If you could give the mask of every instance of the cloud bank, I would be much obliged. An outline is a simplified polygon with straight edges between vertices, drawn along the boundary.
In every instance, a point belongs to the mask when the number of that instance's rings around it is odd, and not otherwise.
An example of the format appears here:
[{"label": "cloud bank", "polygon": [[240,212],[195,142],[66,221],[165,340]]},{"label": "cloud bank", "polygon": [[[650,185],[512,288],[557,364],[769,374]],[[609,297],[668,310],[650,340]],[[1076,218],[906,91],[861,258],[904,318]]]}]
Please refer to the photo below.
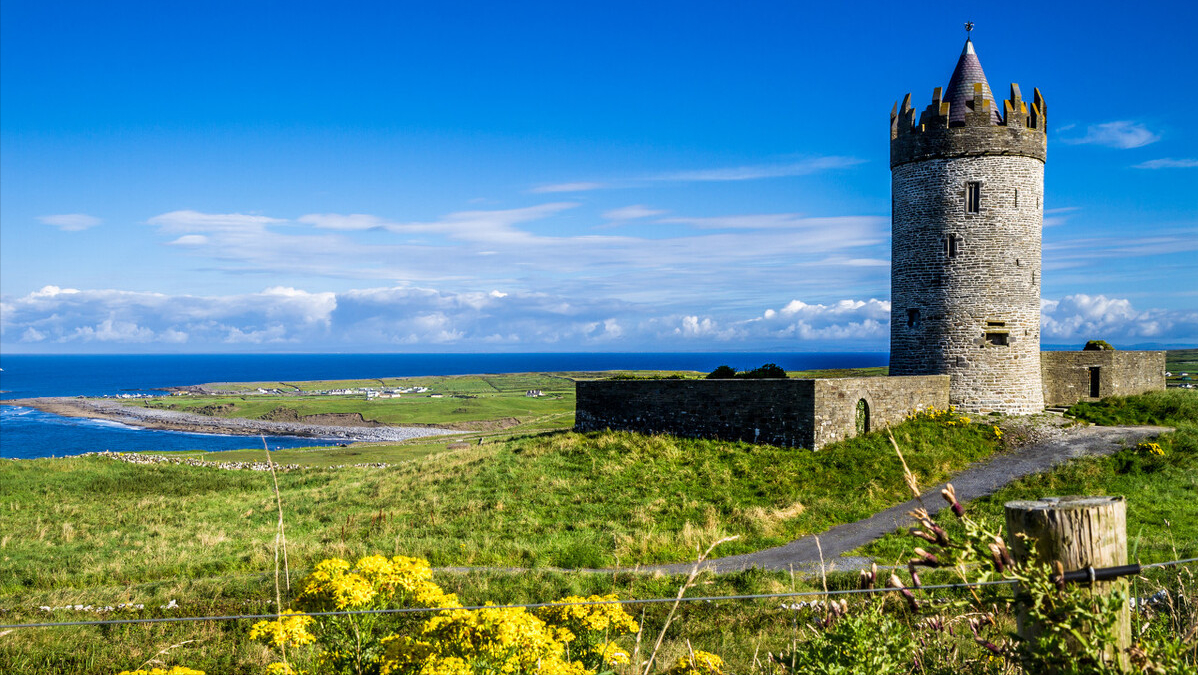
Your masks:
[{"label": "cloud bank", "polygon": [[[289,287],[271,287],[257,293],[216,296],[196,296],[110,290],[82,290],[49,286],[25,296],[0,301],[0,342],[21,351],[305,351],[436,350],[453,351],[564,351],[578,349],[617,351],[655,351],[745,348],[796,351],[823,349],[885,349],[889,341],[889,301],[848,299],[826,304],[793,300],[746,317],[732,312],[660,313],[655,306],[608,300],[577,302],[547,294],[498,291],[450,292],[418,287],[374,287],[339,292],[311,292]],[[1103,338],[1116,343],[1193,340],[1198,334],[1198,312],[1134,308],[1130,301],[1102,296],[1074,295],[1042,303],[1042,332],[1045,343]]]}]

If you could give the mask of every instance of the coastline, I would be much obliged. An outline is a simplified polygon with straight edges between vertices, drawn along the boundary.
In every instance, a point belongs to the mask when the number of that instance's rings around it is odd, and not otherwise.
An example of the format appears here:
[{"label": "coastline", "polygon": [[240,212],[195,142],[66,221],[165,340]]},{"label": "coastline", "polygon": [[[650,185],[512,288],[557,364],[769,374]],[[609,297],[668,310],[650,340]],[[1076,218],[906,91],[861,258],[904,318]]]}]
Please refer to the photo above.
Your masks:
[{"label": "coastline", "polygon": [[264,435],[343,440],[353,442],[394,442],[429,436],[458,434],[462,431],[424,426],[353,426],[238,418],[220,418],[178,411],[127,406],[118,401],[67,397],[39,397],[22,399],[7,399],[0,401],[0,405],[31,408],[60,416],[104,420],[155,430],[198,433],[249,436]]}]

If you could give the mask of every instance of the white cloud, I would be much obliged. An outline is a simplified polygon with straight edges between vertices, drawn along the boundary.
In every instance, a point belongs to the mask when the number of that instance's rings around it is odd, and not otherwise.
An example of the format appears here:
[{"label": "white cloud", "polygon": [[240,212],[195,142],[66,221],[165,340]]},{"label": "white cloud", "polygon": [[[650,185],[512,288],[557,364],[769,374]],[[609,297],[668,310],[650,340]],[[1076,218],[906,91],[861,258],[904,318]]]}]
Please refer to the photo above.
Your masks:
[{"label": "white cloud", "polygon": [[1198,159],[1182,158],[1183,159],[1164,158],[1159,159],[1149,160],[1133,166],[1133,168],[1142,169],[1186,168],[1191,168],[1198,167]]},{"label": "white cloud", "polygon": [[848,168],[865,162],[866,160],[851,157],[830,156],[812,158],[790,163],[754,165],[711,169],[690,170],[659,174],[648,179],[652,181],[687,182],[737,181],[808,175],[830,170]]},{"label": "white cloud", "polygon": [[[875,298],[817,302],[795,299],[760,311],[716,310],[695,302],[691,312],[670,312],[653,303],[635,303],[511,291],[451,292],[419,287],[375,287],[339,292],[313,292],[290,287],[271,287],[258,293],[217,296],[194,296],[108,290],[84,290],[47,287],[18,298],[5,298],[0,307],[0,341],[45,350],[104,349],[136,344],[137,349],[264,350],[283,345],[292,350],[363,351],[382,349],[484,349],[504,347],[519,350],[572,349],[668,350],[672,348],[724,348],[734,342],[738,348],[791,349],[884,349],[888,341],[890,302]],[[1078,294],[1042,302],[1042,336],[1046,343],[1100,338],[1118,342],[1155,341],[1192,341],[1198,337],[1198,310],[1136,309],[1128,299]]]},{"label": "white cloud", "polygon": [[539,186],[531,189],[530,193],[553,193],[590,191],[612,187],[611,185],[605,183],[595,182],[587,182],[579,181]]},{"label": "white cloud", "polygon": [[603,182],[589,181],[570,182],[540,186],[530,189],[531,193],[575,192],[636,187],[659,183],[715,182],[740,181],[800,176],[847,168],[861,164],[867,161],[859,158],[839,156],[825,156],[808,158],[792,162],[671,171]]},{"label": "white cloud", "polygon": [[622,221],[646,218],[666,213],[664,210],[657,210],[646,207],[642,205],[631,205],[625,207],[609,210],[602,214],[603,218],[615,221]]},{"label": "white cloud", "polygon": [[1143,124],[1137,122],[1124,120],[1092,125],[1088,126],[1084,136],[1077,138],[1063,138],[1062,141],[1069,144],[1093,144],[1122,149],[1128,149],[1140,147],[1156,142],[1160,137],[1146,128]]},{"label": "white cloud", "polygon": [[3,340],[69,350],[71,345],[157,345],[171,349],[267,349],[276,344],[293,349],[367,351],[371,349],[444,347],[463,350],[503,344],[524,349],[610,347],[625,349],[662,349],[671,345],[721,345],[731,341],[787,348],[824,341],[879,346],[885,335],[886,302],[846,300],[825,305],[795,301],[747,319],[733,310],[722,315],[662,313],[656,305],[597,300],[571,300],[543,293],[482,291],[456,293],[416,287],[363,288],[337,293],[316,293],[289,287],[274,287],[252,294],[201,297],[111,290],[47,289],[5,301],[0,333]]},{"label": "white cloud", "polygon": [[347,215],[335,214],[308,214],[298,218],[297,221],[302,223],[311,224],[319,228],[339,230],[364,230],[381,229],[391,223],[374,215],[362,214],[351,214]]},{"label": "white cloud", "polygon": [[1055,301],[1041,300],[1041,320],[1042,340],[1049,341],[1062,339],[1079,340],[1100,339],[1130,341],[1149,339],[1154,340],[1192,340],[1198,337],[1198,312],[1190,310],[1166,310],[1160,309],[1136,310],[1129,300],[1098,295],[1074,294]]},{"label": "white cloud", "polygon": [[81,231],[93,227],[102,223],[101,219],[85,214],[80,214],[64,214],[40,216],[36,219],[45,224],[54,226],[64,231]]},{"label": "white cloud", "polygon": [[150,218],[147,223],[161,227],[164,231],[173,233],[239,231],[248,228],[257,230],[266,225],[284,223],[288,221],[281,219],[243,214],[208,214],[190,210],[182,210],[166,213]]},{"label": "white cloud", "polygon": [[[684,313],[690,306],[711,306],[712,301],[733,299],[746,309],[756,304],[749,289],[776,284],[780,274],[790,277],[793,290],[822,297],[864,285],[869,293],[885,284],[888,218],[873,216],[812,218],[790,213],[719,216],[676,216],[656,223],[689,225],[694,232],[660,228],[646,220],[660,215],[644,205],[627,206],[607,215],[638,218],[618,235],[593,233],[578,202],[551,202],[518,208],[458,211],[425,221],[401,221],[371,214],[311,213],[292,220],[247,214],[212,214],[178,210],[149,220],[167,239],[162,242],[187,255],[212,261],[206,268],[233,274],[260,273],[289,279],[367,279],[371,285],[433,286],[465,296],[474,289],[502,287],[507,292],[540,292],[565,297],[587,296],[656,304],[665,311]],[[585,234],[560,234],[566,223]]]},{"label": "white cloud", "polygon": [[209,239],[204,235],[191,234],[187,235],[184,235],[174,240],[166,243],[169,245],[176,246],[202,246],[209,243]]}]

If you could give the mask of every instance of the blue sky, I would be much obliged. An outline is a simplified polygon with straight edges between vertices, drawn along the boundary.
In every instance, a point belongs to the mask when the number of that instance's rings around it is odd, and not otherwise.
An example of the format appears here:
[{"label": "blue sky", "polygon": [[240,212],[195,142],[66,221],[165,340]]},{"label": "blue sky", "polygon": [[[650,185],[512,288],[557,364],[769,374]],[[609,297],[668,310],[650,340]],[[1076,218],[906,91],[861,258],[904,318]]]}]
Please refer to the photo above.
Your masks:
[{"label": "blue sky", "polygon": [[893,3],[266,3],[74,3],[10,0],[0,7],[0,343],[5,352],[828,350],[887,348],[889,311],[888,112],[907,91],[920,109],[947,82],[964,40],[963,21],[973,20],[976,50],[997,95],[1013,81],[1044,91],[1051,139],[1046,173],[1043,342],[1068,345],[1099,336],[1117,344],[1198,344],[1198,99],[1198,63],[1185,35],[1198,17],[1193,3],[1159,3],[1142,12],[1121,3],[1043,3],[1031,14],[992,3],[969,3],[945,12],[898,11]]}]

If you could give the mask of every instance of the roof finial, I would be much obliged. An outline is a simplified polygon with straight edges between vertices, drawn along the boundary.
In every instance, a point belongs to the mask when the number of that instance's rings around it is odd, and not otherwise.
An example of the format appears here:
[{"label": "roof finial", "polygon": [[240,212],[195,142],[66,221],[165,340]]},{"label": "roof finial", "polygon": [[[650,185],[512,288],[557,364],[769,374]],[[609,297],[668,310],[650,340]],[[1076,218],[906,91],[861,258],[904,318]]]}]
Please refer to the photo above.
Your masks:
[{"label": "roof finial", "polygon": [[967,31],[967,40],[970,39],[970,34],[974,27],[974,22],[968,21],[964,23],[965,30]]}]

